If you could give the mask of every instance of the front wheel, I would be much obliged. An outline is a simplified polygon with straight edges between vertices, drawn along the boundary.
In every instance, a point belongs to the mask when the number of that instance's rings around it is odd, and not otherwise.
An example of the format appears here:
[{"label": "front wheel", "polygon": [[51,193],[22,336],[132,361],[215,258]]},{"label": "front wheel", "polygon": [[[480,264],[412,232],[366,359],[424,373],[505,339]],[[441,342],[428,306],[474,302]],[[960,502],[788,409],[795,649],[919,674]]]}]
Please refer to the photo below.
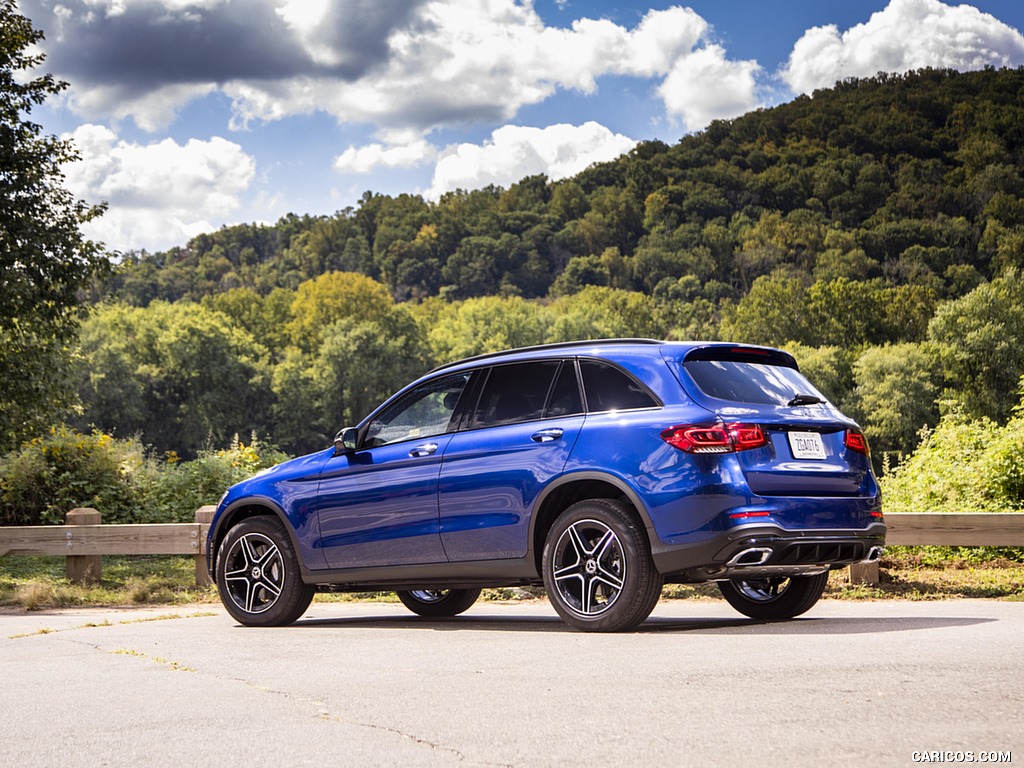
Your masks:
[{"label": "front wheel", "polygon": [[315,593],[315,587],[304,583],[301,578],[298,559],[283,523],[275,517],[259,516],[246,519],[229,530],[219,549],[216,573],[218,590],[222,601],[229,614],[242,624],[250,626],[280,626],[292,623],[306,611]]},{"label": "front wheel", "polygon": [[744,580],[736,579],[717,583],[725,599],[739,612],[751,618],[763,620],[783,620],[792,618],[806,612],[817,602],[824,590],[828,580],[828,572],[809,576],[778,577]]},{"label": "front wheel", "polygon": [[481,589],[446,589],[442,590],[425,590],[397,591],[396,593],[401,602],[410,610],[419,615],[432,618],[451,617],[462,613],[470,608],[476,601],[481,593]]},{"label": "front wheel", "polygon": [[562,513],[548,533],[542,558],[544,584],[553,607],[565,622],[578,629],[586,631],[619,631],[633,628],[649,616],[661,594],[662,580],[653,563],[645,532],[629,506],[619,501],[607,499],[592,499],[576,503]]}]

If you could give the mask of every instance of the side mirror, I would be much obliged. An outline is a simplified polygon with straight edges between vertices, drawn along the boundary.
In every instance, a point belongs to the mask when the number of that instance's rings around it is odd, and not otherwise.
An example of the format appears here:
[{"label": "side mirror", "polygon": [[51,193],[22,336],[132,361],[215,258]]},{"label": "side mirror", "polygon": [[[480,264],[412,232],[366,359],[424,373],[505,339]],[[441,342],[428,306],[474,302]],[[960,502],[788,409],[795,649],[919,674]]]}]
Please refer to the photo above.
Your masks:
[{"label": "side mirror", "polygon": [[339,431],[334,440],[336,455],[349,454],[353,453],[357,450],[358,430],[353,427],[347,427]]}]

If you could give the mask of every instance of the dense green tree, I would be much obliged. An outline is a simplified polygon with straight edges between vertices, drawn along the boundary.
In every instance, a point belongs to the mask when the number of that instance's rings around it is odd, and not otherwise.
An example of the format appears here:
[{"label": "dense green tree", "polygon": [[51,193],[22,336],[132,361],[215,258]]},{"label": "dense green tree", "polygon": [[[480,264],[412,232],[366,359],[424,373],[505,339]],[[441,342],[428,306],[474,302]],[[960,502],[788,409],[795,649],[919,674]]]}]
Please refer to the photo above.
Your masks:
[{"label": "dense green tree", "polygon": [[1024,277],[1015,270],[1009,270],[1002,276],[979,286],[965,296],[939,306],[928,327],[928,337],[949,350],[943,362],[947,366],[954,395],[963,401],[966,413],[975,416],[987,416],[1001,421],[1006,419],[1017,402],[1017,384],[1024,371]]},{"label": "dense green tree", "polygon": [[0,286],[0,382],[0,451],[37,432],[74,403],[74,391],[67,373],[73,340],[83,310],[79,294],[108,263],[99,245],[83,237],[81,226],[102,213],[102,208],[78,200],[64,187],[61,166],[78,158],[70,142],[43,135],[41,127],[28,119],[33,108],[63,91],[67,85],[48,75],[35,74],[44,57],[32,52],[44,35],[17,11],[14,0],[0,0]]},{"label": "dense green tree", "polygon": [[250,334],[232,324],[224,315],[196,304],[155,302],[145,309],[114,305],[101,307],[82,325],[81,338],[83,361],[79,378],[79,391],[86,413],[81,419],[92,426],[124,436],[139,434],[157,448],[192,456],[209,444],[227,444],[235,434],[266,433],[270,430],[271,387],[265,348],[255,342]]},{"label": "dense green tree", "polygon": [[667,332],[662,315],[655,300],[641,293],[600,286],[588,286],[578,293],[558,299],[551,307],[554,318],[546,340],[554,342],[582,339],[613,338],[664,338]]},{"label": "dense green tree", "polygon": [[917,444],[918,434],[922,428],[935,425],[939,415],[936,400],[942,388],[941,373],[938,369],[938,357],[935,350],[925,345],[910,343],[868,347],[853,365],[855,385],[848,409],[863,427],[877,458],[887,452],[908,453]]},{"label": "dense green tree", "polygon": [[547,337],[552,317],[547,308],[515,296],[507,297],[481,297],[454,304],[438,316],[438,320],[429,331],[429,343],[433,358],[438,364],[468,356],[543,343]]},{"label": "dense green tree", "polygon": [[292,343],[304,351],[313,352],[319,349],[324,329],[341,320],[353,317],[368,320],[376,320],[389,313],[394,305],[388,288],[373,280],[357,273],[329,272],[299,285],[291,309],[292,318],[288,328]]}]

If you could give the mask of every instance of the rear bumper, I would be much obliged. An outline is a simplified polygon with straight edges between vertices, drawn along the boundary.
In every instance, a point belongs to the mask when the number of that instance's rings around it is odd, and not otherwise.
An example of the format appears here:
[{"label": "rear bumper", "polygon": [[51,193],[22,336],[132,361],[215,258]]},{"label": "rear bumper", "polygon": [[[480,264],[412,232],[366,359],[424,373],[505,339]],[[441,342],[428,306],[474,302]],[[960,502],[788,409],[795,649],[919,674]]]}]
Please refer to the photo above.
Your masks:
[{"label": "rear bumper", "polygon": [[656,567],[669,581],[696,582],[746,577],[757,578],[814,574],[836,567],[877,559],[885,540],[886,526],[881,522],[876,522],[863,529],[824,530],[820,529],[791,530],[775,525],[754,524],[738,526],[693,546],[659,546],[653,554]]}]

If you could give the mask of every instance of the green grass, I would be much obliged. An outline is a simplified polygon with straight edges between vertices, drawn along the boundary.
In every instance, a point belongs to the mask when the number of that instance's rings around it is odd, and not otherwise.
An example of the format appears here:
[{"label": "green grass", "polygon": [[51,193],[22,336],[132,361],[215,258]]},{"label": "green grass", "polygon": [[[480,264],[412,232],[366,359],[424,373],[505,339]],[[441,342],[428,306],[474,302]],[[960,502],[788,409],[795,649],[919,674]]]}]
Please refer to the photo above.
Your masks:
[{"label": "green grass", "polygon": [[[10,556],[0,558],[0,605],[28,610],[60,607],[93,606],[172,605],[214,603],[219,600],[215,589],[195,587],[195,559],[183,556],[104,556],[102,580],[93,586],[71,585],[65,577],[65,560],[61,557],[34,557]],[[832,573],[825,596],[834,599],[859,600],[888,599],[927,600],[970,598],[992,598],[1024,602],[1024,549],[911,547],[889,547],[881,563],[881,585],[849,585],[846,568]],[[720,596],[714,584],[666,585],[662,597],[677,600],[714,600]],[[515,602],[543,598],[543,590],[535,588],[504,588],[484,590],[484,600]],[[317,595],[317,602],[344,602],[359,601],[392,602],[397,600],[393,593],[371,591],[354,593],[332,593]]]}]

